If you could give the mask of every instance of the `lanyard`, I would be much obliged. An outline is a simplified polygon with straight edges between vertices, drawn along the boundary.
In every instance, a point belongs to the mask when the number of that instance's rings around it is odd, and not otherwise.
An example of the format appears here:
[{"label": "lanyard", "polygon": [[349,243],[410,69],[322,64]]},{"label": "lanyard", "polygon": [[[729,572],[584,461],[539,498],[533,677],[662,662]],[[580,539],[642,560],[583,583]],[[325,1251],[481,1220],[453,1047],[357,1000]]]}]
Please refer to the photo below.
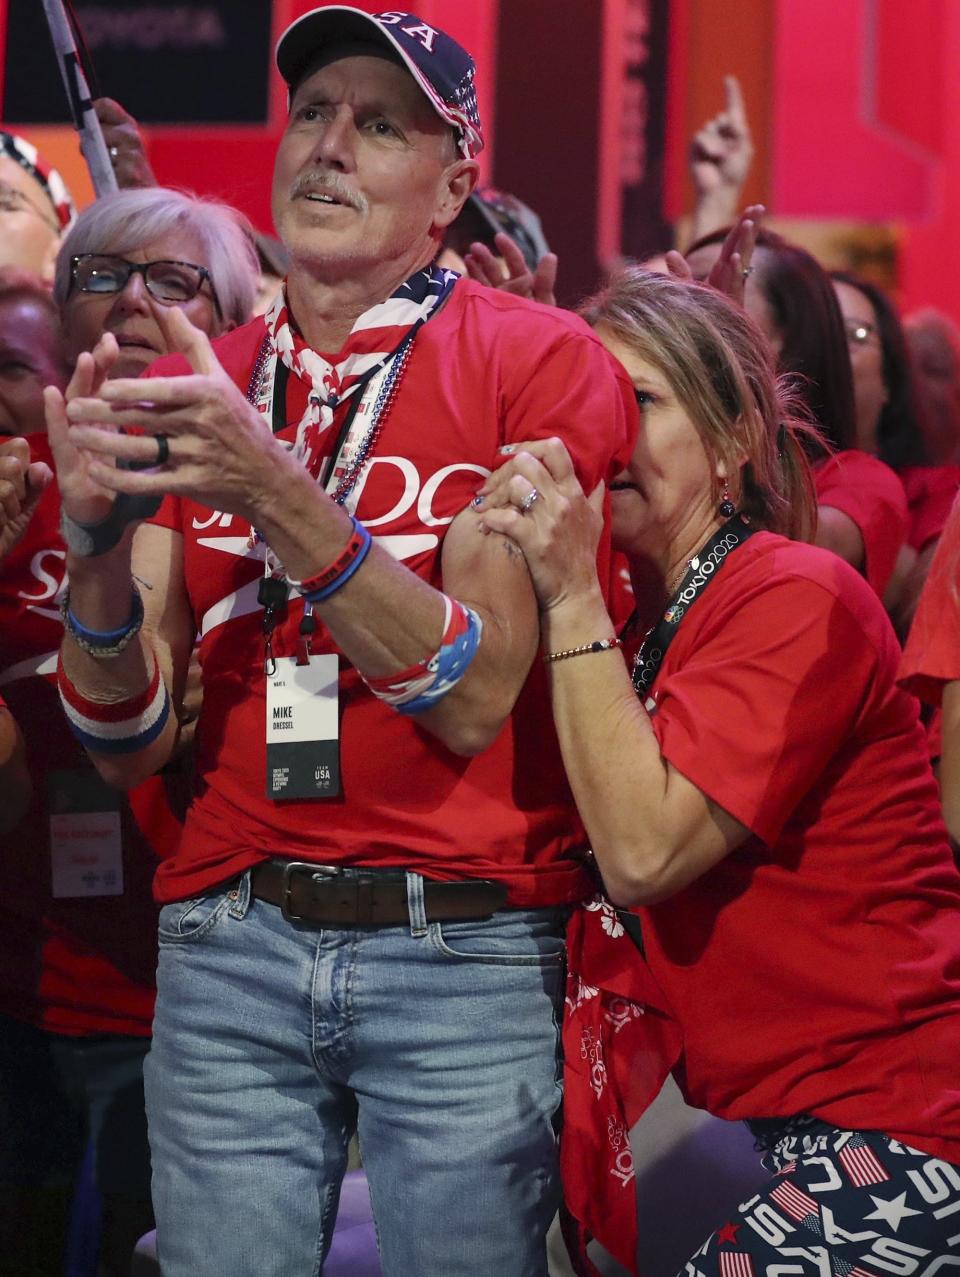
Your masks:
[{"label": "lanyard", "polygon": [[[647,632],[633,663],[632,680],[636,693],[645,698],[653,684],[668,649],[687,611],[706,590],[733,550],[740,547],[756,530],[740,515],[725,522],[689,561],[687,570],[667,606],[659,623]],[[628,909],[617,909],[616,913],[626,932],[640,953],[645,956],[641,919]],[[621,637],[628,632],[634,621],[633,615],[622,629]]]},{"label": "lanyard", "polygon": [[[408,360],[413,338],[422,321],[418,321],[396,351],[374,368],[355,388],[360,392],[355,394],[340,429],[324,475],[323,487],[337,504],[344,505],[354,488],[365,463],[374,450],[383,423]],[[266,557],[263,577],[258,588],[258,601],[264,609],[262,624],[265,666],[268,675],[272,675],[276,668],[272,649],[272,634],[287,605],[288,587],[286,578],[274,576]],[[309,660],[311,639],[317,625],[311,608],[305,607],[299,628],[298,662],[303,665]],[[263,388],[251,386],[248,396],[259,408],[262,404]],[[271,403],[267,410],[276,430],[277,404]],[[258,355],[257,364],[262,367],[266,376],[268,367]],[[275,375],[272,369],[269,375],[272,384]],[[279,361],[273,359],[275,370]],[[285,415],[281,404],[281,416]]]},{"label": "lanyard", "polygon": [[[334,410],[350,397],[354,402],[343,429],[348,428],[358,411],[359,403],[372,383],[382,387],[382,375],[406,361],[410,346],[422,326],[441,310],[452,293],[459,276],[452,272],[442,272],[444,278],[429,310],[414,321],[394,348],[382,356],[378,363],[369,368],[341,394],[331,394],[325,401],[311,387],[310,402],[317,406],[324,402],[328,410]],[[286,385],[290,369],[281,359],[268,330],[261,342],[246,390],[246,397],[270,423],[275,434],[285,429]],[[332,454],[336,457],[343,443],[344,430]],[[437,284],[436,271],[432,271],[433,283]]]},{"label": "lanyard", "polygon": [[[744,543],[757,530],[750,526],[744,517],[738,515],[724,523],[689,562],[688,568],[667,606],[659,623],[648,631],[634,660],[632,679],[637,694],[645,696],[652,686],[668,649],[687,611],[705,591],[732,551]],[[625,633],[632,625],[632,617],[624,628]]]},{"label": "lanyard", "polygon": [[[366,462],[373,452],[409,359],[415,337],[423,325],[439,311],[449,296],[458,277],[454,277],[447,284],[429,313],[417,319],[397,346],[350,388],[351,404],[342,423],[323,476],[322,486],[336,503],[343,507],[353,491]],[[264,416],[275,433],[285,428],[285,395],[288,372],[267,337],[261,342],[245,396]],[[270,675],[276,668],[272,648],[272,633],[287,605],[288,589],[286,580],[272,575],[267,554],[262,579],[258,588],[258,601],[264,609],[262,625],[266,671]],[[300,637],[298,661],[303,664],[309,659],[311,637],[317,626],[310,607],[305,607],[299,630]]]}]

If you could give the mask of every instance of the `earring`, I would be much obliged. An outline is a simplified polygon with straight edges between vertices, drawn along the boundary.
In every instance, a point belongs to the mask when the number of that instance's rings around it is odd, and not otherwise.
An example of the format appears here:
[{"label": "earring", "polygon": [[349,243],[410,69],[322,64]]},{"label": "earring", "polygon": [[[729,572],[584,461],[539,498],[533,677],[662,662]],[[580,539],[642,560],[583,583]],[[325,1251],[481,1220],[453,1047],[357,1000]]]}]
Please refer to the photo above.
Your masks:
[{"label": "earring", "polygon": [[729,488],[725,484],[718,511],[721,516],[727,519],[733,517],[736,513],[736,507],[731,498]]}]

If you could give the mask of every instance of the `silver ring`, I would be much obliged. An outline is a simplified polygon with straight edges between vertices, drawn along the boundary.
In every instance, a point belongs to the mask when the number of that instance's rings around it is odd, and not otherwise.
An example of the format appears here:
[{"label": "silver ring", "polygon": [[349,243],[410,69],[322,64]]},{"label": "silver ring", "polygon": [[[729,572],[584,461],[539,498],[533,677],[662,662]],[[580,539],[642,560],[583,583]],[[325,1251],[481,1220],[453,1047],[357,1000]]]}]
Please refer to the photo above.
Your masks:
[{"label": "silver ring", "polygon": [[752,266],[743,267],[741,273],[744,279],[748,278],[752,274],[754,267]]},{"label": "silver ring", "polygon": [[168,435],[159,433],[154,436],[157,446],[157,459],[155,463],[157,467],[164,465],[169,459],[169,450]]},{"label": "silver ring", "polygon": [[541,495],[538,489],[533,487],[520,504],[520,509],[523,514],[528,513],[535,503],[539,500]]},{"label": "silver ring", "polygon": [[111,162],[115,162],[119,156],[119,148],[116,146],[110,146],[108,149],[108,154],[110,158]]}]

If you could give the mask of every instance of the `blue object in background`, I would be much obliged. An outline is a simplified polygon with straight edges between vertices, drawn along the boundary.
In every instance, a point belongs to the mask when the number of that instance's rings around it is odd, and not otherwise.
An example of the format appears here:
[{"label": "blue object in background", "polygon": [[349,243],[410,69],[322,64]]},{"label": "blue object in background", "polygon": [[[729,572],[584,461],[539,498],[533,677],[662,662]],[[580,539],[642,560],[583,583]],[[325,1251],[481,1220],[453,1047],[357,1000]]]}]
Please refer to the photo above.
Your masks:
[{"label": "blue object in background", "polygon": [[93,1145],[88,1144],[78,1178],[73,1200],[67,1238],[64,1271],[65,1277],[97,1277],[101,1207],[100,1197],[94,1183],[93,1172]]}]

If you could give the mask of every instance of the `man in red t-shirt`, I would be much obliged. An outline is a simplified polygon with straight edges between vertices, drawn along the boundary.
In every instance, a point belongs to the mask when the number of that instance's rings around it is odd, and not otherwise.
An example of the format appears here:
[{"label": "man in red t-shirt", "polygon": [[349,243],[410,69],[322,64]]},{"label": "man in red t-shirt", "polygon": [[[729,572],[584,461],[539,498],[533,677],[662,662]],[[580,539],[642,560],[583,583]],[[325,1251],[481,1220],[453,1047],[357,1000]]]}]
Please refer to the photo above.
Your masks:
[{"label": "man in red t-shirt", "polygon": [[[386,1273],[546,1274],[544,1235],[557,1203],[558,1020],[566,907],[587,892],[583,839],[548,724],[536,605],[524,561],[500,536],[483,536],[470,498],[513,441],[557,434],[565,439],[584,485],[592,489],[627,457],[635,409],[629,384],[578,318],[487,290],[433,265],[444,233],[474,186],[481,138],[470,57],[445,34],[410,14],[369,15],[337,5],[301,17],[277,46],[292,101],[274,177],[274,218],[294,266],[267,315],[212,346],[175,313],[161,319],[185,357],[153,367],[150,383],[99,385],[94,365],[81,361],[64,402],[52,392],[47,405],[72,554],[60,688],[68,718],[107,779],[130,786],[169,757],[189,646],[198,630],[205,691],[197,736],[197,793],[179,854],[162,869],[158,1005],[147,1082],[160,1262],[167,1277],[217,1272],[260,1274],[311,1271],[328,1248],[349,1133],[358,1127]],[[163,495],[165,504],[132,544],[126,521]]]}]

